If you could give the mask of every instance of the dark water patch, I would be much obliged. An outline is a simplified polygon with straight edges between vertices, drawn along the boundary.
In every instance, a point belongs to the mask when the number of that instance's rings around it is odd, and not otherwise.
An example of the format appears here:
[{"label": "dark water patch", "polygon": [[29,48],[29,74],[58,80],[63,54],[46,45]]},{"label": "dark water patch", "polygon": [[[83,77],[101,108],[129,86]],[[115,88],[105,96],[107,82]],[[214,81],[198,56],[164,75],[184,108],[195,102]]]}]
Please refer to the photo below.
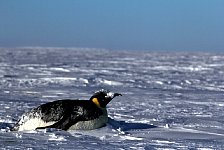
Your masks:
[{"label": "dark water patch", "polygon": [[13,75],[7,74],[2,76],[5,78],[17,78],[19,76],[17,75]]},{"label": "dark water patch", "polygon": [[13,125],[12,123],[0,122],[0,131],[9,131],[10,127],[11,129]]}]

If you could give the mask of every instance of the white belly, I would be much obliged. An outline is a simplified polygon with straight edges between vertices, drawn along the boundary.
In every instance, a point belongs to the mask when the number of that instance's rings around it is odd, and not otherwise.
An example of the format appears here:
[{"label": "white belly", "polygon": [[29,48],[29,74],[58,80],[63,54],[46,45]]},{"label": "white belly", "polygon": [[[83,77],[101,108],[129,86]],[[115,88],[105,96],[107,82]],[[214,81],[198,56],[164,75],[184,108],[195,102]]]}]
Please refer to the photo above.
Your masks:
[{"label": "white belly", "polygon": [[105,108],[103,111],[103,115],[102,115],[98,118],[93,120],[85,121],[81,121],[71,126],[68,130],[90,130],[99,128],[105,126],[108,121],[108,118],[107,111]]},{"label": "white belly", "polygon": [[46,122],[39,118],[32,118],[30,119],[24,123],[19,126],[18,131],[23,131],[27,130],[26,131],[30,130],[34,130],[39,127],[43,127],[52,125],[56,122],[51,121],[53,122]]},{"label": "white belly", "polygon": [[71,126],[68,130],[90,130],[99,128],[105,126],[108,120],[108,116],[103,115],[96,119],[87,121],[81,121]]}]

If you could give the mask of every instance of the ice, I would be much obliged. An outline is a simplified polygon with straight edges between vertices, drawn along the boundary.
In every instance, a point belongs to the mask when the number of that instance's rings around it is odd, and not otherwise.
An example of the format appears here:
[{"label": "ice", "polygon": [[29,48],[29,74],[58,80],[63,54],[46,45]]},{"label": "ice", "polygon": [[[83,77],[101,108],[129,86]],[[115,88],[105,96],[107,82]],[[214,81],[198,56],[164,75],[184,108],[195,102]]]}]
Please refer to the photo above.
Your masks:
[{"label": "ice", "polygon": [[50,136],[49,134],[49,139],[47,140],[52,141],[66,141],[65,137],[61,136],[56,136],[55,134],[51,134]]},{"label": "ice", "polygon": [[[23,48],[0,48],[0,149],[224,149],[224,120],[223,116],[224,106],[223,96],[224,86],[224,54],[206,53],[158,52],[112,51],[102,49],[60,48],[25,47]],[[87,131],[63,131],[55,129],[37,130],[22,132],[10,132],[9,128],[13,126],[22,114],[39,105],[53,100],[70,98],[75,99],[84,99],[88,100],[94,92],[102,89],[108,89],[111,93],[115,92],[120,93],[124,96],[114,98],[108,105],[109,123],[104,127],[99,129]]]},{"label": "ice", "polygon": [[70,70],[62,68],[57,67],[53,68],[54,67],[48,69],[54,71],[66,72],[70,72]]},{"label": "ice", "polygon": [[102,80],[98,81],[104,84],[106,84],[112,86],[117,86],[122,85],[122,83],[114,81],[106,80]]}]

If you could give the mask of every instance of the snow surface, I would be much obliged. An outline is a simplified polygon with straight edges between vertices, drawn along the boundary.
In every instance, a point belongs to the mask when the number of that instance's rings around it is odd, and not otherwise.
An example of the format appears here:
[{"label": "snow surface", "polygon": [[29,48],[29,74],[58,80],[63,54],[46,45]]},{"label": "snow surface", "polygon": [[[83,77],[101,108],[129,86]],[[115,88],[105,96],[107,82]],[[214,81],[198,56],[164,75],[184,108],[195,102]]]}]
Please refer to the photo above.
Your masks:
[{"label": "snow surface", "polygon": [[[0,49],[0,149],[111,149],[157,149],[224,149],[224,82],[224,54],[198,53],[180,53],[170,52],[168,53],[150,52],[113,51],[94,49],[64,48],[55,48],[28,47],[15,49],[3,48]],[[54,129],[40,130],[24,132],[9,132],[8,128],[12,126],[23,113],[38,105],[58,99],[70,98],[79,99],[89,99],[95,91],[103,88],[115,92],[121,93],[123,97],[116,97],[108,106],[109,121],[107,126],[96,130],[86,131],[70,131],[68,132]]]}]

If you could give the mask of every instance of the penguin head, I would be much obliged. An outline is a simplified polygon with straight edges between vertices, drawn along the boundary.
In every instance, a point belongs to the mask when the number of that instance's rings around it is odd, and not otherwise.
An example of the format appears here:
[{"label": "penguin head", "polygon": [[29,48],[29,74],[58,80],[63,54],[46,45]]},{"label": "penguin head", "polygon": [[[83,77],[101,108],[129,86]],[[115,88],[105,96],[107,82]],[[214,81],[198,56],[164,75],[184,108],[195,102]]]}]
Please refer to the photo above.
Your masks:
[{"label": "penguin head", "polygon": [[115,97],[118,96],[122,96],[122,94],[117,93],[113,93],[107,90],[102,89],[102,90],[95,92],[94,95],[89,99],[99,107],[101,108],[105,108],[108,103]]}]

